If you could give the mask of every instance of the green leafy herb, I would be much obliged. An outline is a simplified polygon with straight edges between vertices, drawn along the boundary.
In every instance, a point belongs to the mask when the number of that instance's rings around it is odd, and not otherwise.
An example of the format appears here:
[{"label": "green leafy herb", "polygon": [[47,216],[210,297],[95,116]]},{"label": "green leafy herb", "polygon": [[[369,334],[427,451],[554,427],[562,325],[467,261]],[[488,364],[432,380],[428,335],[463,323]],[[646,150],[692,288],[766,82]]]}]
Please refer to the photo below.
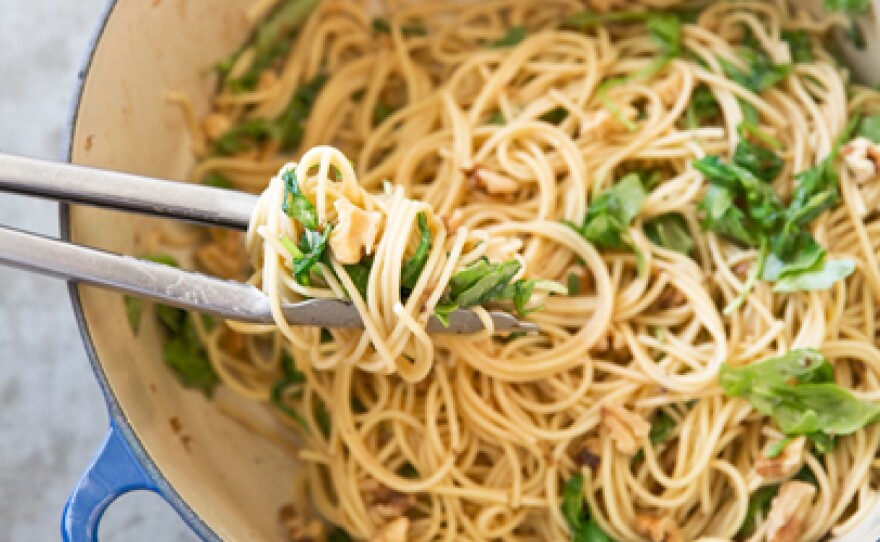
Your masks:
[{"label": "green leafy herb", "polygon": [[646,196],[644,188],[638,174],[633,173],[626,176],[615,185],[598,196],[590,205],[581,225],[568,224],[589,241],[600,248],[619,249],[632,249],[632,243],[628,234],[629,225],[641,209]]},{"label": "green leafy herb", "polygon": [[270,397],[271,402],[275,407],[293,420],[304,429],[308,429],[308,422],[300,413],[288,405],[284,399],[289,389],[296,388],[301,394],[301,389],[306,380],[304,375],[296,368],[293,358],[285,352],[282,356],[282,376],[277,380],[273,386]]},{"label": "green leafy herb", "polygon": [[574,273],[570,273],[567,278],[566,284],[569,294],[570,295],[575,296],[580,294],[581,286],[581,277]]},{"label": "green leafy herb", "polygon": [[720,107],[711,89],[705,85],[701,85],[696,87],[689,102],[685,115],[685,124],[687,128],[692,130],[697,128],[716,118],[720,115]]},{"label": "green leafy herb", "polygon": [[741,537],[746,536],[754,530],[756,517],[760,513],[765,519],[770,508],[771,503],[778,493],[779,485],[772,485],[759,488],[750,498],[746,515],[737,535]]},{"label": "green leafy herb", "polygon": [[457,304],[451,301],[445,301],[436,304],[434,313],[436,317],[443,325],[447,327],[450,325],[449,316],[454,312],[460,308]]},{"label": "green leafy herb", "polygon": [[880,143],[880,115],[873,116],[867,116],[862,119],[859,125],[856,133],[857,135],[868,139],[875,143]]},{"label": "green leafy herb", "polygon": [[294,169],[288,169],[282,173],[282,180],[284,183],[284,191],[282,207],[283,212],[289,217],[302,223],[304,227],[310,230],[316,230],[318,227],[318,220],[316,208],[300,189],[299,183]]},{"label": "green leafy herb", "polygon": [[821,262],[814,268],[801,273],[784,276],[774,285],[773,292],[788,293],[803,291],[825,290],[831,287],[834,283],[851,275],[855,269],[855,263],[851,260],[846,259],[842,260],[829,260]]},{"label": "green leafy herb", "polygon": [[607,24],[612,23],[643,22],[653,15],[652,13],[644,11],[611,11],[602,13],[589,10],[586,10],[572,15],[563,20],[562,25],[565,28],[582,31],[586,31],[593,28]]},{"label": "green leafy herb", "polygon": [[564,107],[558,106],[545,113],[538,118],[543,121],[551,124],[558,125],[564,120],[568,117],[568,111]]},{"label": "green leafy herb", "polygon": [[758,93],[777,84],[789,76],[791,69],[791,65],[787,64],[778,65],[764,52],[757,48],[745,46],[739,48],[738,55],[747,67],[744,71],[726,59],[720,58],[719,61],[726,75],[742,86],[753,92]]},{"label": "green leafy herb", "polygon": [[865,50],[867,46],[867,39],[860,23],[858,19],[852,18],[849,25],[844,32],[844,37],[857,49],[861,51]]},{"label": "green leafy herb", "polygon": [[843,11],[856,14],[861,14],[868,10],[871,4],[871,0],[824,0],[824,6],[826,10],[833,11]]},{"label": "green leafy herb", "polygon": [[852,434],[867,425],[875,423],[880,417],[880,405],[859,399],[850,392],[834,383],[834,373],[831,365],[818,351],[807,349],[800,349],[747,366],[735,368],[725,363],[722,367],[719,376],[720,383],[726,394],[733,397],[743,397],[757,410],[763,414],[772,417],[783,433],[788,436],[806,435],[816,443],[820,450],[827,448],[835,436]]},{"label": "green leafy herb", "polygon": [[[400,30],[402,34],[407,37],[428,36],[428,30],[426,26],[420,22],[410,22],[401,25]],[[372,28],[375,33],[391,33],[391,26],[389,20],[382,18],[374,18],[372,22]]]},{"label": "green leafy herb", "polygon": [[[256,89],[261,73],[274,65],[287,54],[291,47],[299,27],[318,4],[320,0],[296,0],[280,3],[279,7],[273,11],[248,42],[239,50],[220,62],[217,67],[225,87],[235,92],[250,91]],[[228,77],[232,68],[246,51],[253,51],[253,59],[243,75],[234,79]]]},{"label": "green leafy herb", "polygon": [[397,111],[398,108],[392,105],[387,103],[380,100],[376,104],[374,108],[373,114],[373,118],[375,123],[380,124],[386,120]]},{"label": "green leafy herb", "polygon": [[451,294],[455,302],[461,307],[465,308],[484,304],[489,301],[496,298],[503,293],[513,277],[520,269],[521,265],[518,260],[513,259],[499,264],[490,264],[485,260],[480,260],[452,277],[450,282]]},{"label": "green leafy herb", "polygon": [[766,449],[764,454],[768,459],[773,459],[779,456],[793,439],[792,437],[786,437],[774,443]]},{"label": "green leafy herb", "polygon": [[331,421],[330,415],[324,403],[318,401],[314,408],[314,416],[319,429],[325,438],[329,437],[332,422]]},{"label": "green leafy herb", "polygon": [[414,288],[426,264],[432,244],[431,232],[428,226],[427,216],[424,212],[420,212],[417,217],[418,227],[420,233],[419,242],[415,252],[411,258],[403,264],[401,276],[401,285],[410,290]]},{"label": "green leafy herb", "polygon": [[304,126],[309,117],[318,95],[329,78],[325,73],[320,73],[311,80],[297,88],[281,116],[276,121],[280,135],[281,151],[294,151],[301,142],[304,131]]},{"label": "green leafy herb", "polygon": [[367,289],[373,261],[368,258],[364,258],[358,264],[345,265],[344,268],[361,296],[363,300],[367,301]]},{"label": "green leafy herb", "polygon": [[683,216],[678,213],[666,213],[648,221],[644,224],[644,229],[647,236],[651,241],[659,246],[682,253],[689,256],[694,250],[694,243],[686,222]]},{"label": "green leafy herb", "polygon": [[142,299],[134,296],[126,295],[123,297],[127,320],[128,320],[131,329],[134,334],[138,333],[142,316]]},{"label": "green leafy herb", "polygon": [[518,25],[509,28],[506,34],[501,38],[491,43],[493,48],[506,48],[515,46],[521,43],[527,36],[528,31],[525,26]]},{"label": "green leafy herb", "polygon": [[663,410],[659,410],[655,416],[651,419],[651,427],[649,433],[649,438],[652,444],[656,446],[666,441],[670,436],[674,430],[677,424],[676,420]]},{"label": "green leafy herb", "polygon": [[345,531],[341,529],[336,528],[333,532],[329,534],[327,542],[354,542],[354,539]]},{"label": "green leafy herb", "polygon": [[789,45],[792,59],[795,63],[808,63],[814,60],[812,49],[812,42],[808,33],[803,30],[783,30],[782,35],[783,40]]},{"label": "green leafy herb", "polygon": [[[746,136],[750,134],[756,134],[761,138],[770,138],[756,126],[750,123],[743,123],[740,127],[740,140],[735,149],[733,157],[733,163],[747,170],[759,179],[768,182],[774,181],[780,174],[784,166],[784,162],[782,158],[770,149],[761,145],[751,142]],[[771,139],[769,143],[779,143]]]},{"label": "green leafy herb", "polygon": [[651,36],[654,40],[660,46],[661,52],[667,59],[679,56],[681,53],[681,21],[677,15],[670,13],[660,13],[650,15],[645,23]]},{"label": "green leafy herb", "polygon": [[215,154],[226,156],[251,151],[268,141],[280,139],[281,135],[276,124],[262,118],[256,118],[243,121],[228,130],[213,143],[213,150]]},{"label": "green leafy herb", "polygon": [[503,113],[500,109],[495,109],[487,120],[487,123],[493,125],[506,125],[506,119]]},{"label": "green leafy herb", "polygon": [[609,535],[605,533],[590,513],[583,496],[583,486],[584,482],[582,474],[577,474],[569,479],[564,486],[562,498],[562,513],[568,525],[572,542],[616,542]]},{"label": "green leafy herb", "polygon": [[195,315],[182,310],[166,307],[166,314],[176,311],[179,316],[171,320],[180,323],[168,329],[170,335],[163,348],[163,358],[166,364],[174,373],[184,387],[194,388],[203,392],[207,397],[211,397],[214,389],[219,382],[219,378],[213,369],[204,346],[201,341],[196,330],[194,321]]},{"label": "green leafy herb", "polygon": [[292,273],[300,284],[307,285],[311,284],[310,274],[312,269],[324,256],[327,249],[331,229],[328,225],[321,233],[311,230],[305,230],[303,234],[298,247],[300,255],[294,255],[292,262]]}]

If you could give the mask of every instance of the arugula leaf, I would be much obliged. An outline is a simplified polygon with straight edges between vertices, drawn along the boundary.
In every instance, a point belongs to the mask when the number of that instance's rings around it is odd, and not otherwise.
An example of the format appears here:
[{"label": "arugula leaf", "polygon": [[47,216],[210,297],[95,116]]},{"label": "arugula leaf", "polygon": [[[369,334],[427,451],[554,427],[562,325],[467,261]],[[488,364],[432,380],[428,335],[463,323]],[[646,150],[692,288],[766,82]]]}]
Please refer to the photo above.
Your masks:
[{"label": "arugula leaf", "polygon": [[327,542],[354,542],[354,539],[345,531],[337,527],[333,532],[329,534]]},{"label": "arugula leaf", "polygon": [[562,503],[562,513],[568,525],[572,542],[616,542],[608,534],[604,532],[589,512],[583,497],[583,477],[580,473],[568,480],[563,488]]},{"label": "arugula leaf", "polygon": [[785,276],[795,275],[812,269],[819,265],[825,257],[826,251],[808,233],[804,232],[804,238],[796,242],[797,249],[793,255],[784,261],[773,253],[769,255],[764,267],[761,279],[767,281],[776,281]]},{"label": "arugula leaf", "polygon": [[[410,22],[402,25],[400,27],[401,34],[407,37],[428,36],[428,29],[422,22]],[[372,28],[375,33],[391,33],[391,26],[389,20],[382,18],[374,18],[372,22]]]},{"label": "arugula leaf", "polygon": [[842,260],[832,260],[822,262],[815,267],[807,271],[783,276],[774,286],[773,291],[780,293],[789,293],[803,291],[825,290],[831,287],[834,283],[851,275],[855,269],[855,263],[851,260],[846,259]]},{"label": "arugula leaf", "polygon": [[276,124],[264,118],[255,118],[241,122],[228,130],[213,143],[213,152],[218,155],[227,156],[250,151],[255,149],[266,142],[281,139],[281,134]]},{"label": "arugula leaf", "polygon": [[380,100],[376,104],[374,108],[373,115],[373,119],[376,124],[380,124],[386,120],[397,111],[398,108],[392,105]]},{"label": "arugula leaf", "polygon": [[707,86],[701,84],[694,89],[685,114],[685,126],[689,129],[693,130],[714,119],[720,115],[720,107],[711,89]]},{"label": "arugula leaf", "polygon": [[143,307],[141,298],[129,295],[123,297],[127,320],[131,329],[134,334],[138,334],[142,315],[142,309]]},{"label": "arugula leaf", "polygon": [[484,304],[503,293],[507,285],[520,269],[521,265],[518,260],[513,259],[499,264],[487,264],[483,259],[473,265],[485,264],[486,270],[474,282],[465,282],[462,275],[469,280],[474,274],[470,271],[472,266],[457,274],[450,281],[455,302],[463,308]]},{"label": "arugula leaf", "polygon": [[860,14],[868,10],[871,4],[871,0],[824,0],[824,6],[826,10],[833,11],[843,11],[851,13]]},{"label": "arugula leaf", "polygon": [[677,15],[670,13],[652,14],[646,21],[646,25],[651,36],[654,40],[660,46],[661,52],[667,59],[681,55],[681,21]]},{"label": "arugula leaf", "polygon": [[364,301],[367,301],[367,289],[373,261],[368,258],[364,258],[358,264],[345,265],[344,268]]},{"label": "arugula leaf", "polygon": [[756,517],[759,511],[764,519],[768,514],[772,500],[778,495],[779,485],[772,485],[759,488],[751,497],[747,509],[747,513],[740,528],[737,533],[737,537],[744,537],[750,534],[754,530]]},{"label": "arugula leaf", "polygon": [[581,286],[581,277],[574,273],[570,273],[567,278],[566,285],[569,295],[576,296],[580,294]]},{"label": "arugula leaf", "polygon": [[644,226],[644,230],[647,237],[656,245],[688,255],[692,253],[694,249],[694,243],[686,222],[683,216],[678,213],[671,212],[659,216],[646,222]]},{"label": "arugula leaf", "polygon": [[487,124],[496,125],[502,125],[502,126],[506,124],[506,119],[503,113],[500,109],[495,109],[487,120]]},{"label": "arugula leaf", "polygon": [[292,272],[300,284],[306,285],[310,285],[310,273],[312,269],[323,257],[327,249],[328,242],[332,229],[328,225],[321,233],[311,230],[305,230],[299,244],[299,249],[302,256],[294,256],[292,263]]},{"label": "arugula leaf", "polygon": [[813,61],[814,57],[812,51],[812,42],[808,33],[803,30],[782,30],[782,38],[789,46],[792,59],[795,63],[808,63]]},{"label": "arugula leaf", "polygon": [[759,93],[775,85],[788,77],[791,71],[791,64],[775,64],[767,54],[759,49],[745,46],[738,49],[738,54],[746,65],[745,72],[727,59],[718,58],[723,70],[728,77],[747,89],[755,93]]},{"label": "arugula leaf", "polygon": [[445,301],[436,304],[434,313],[438,320],[446,327],[450,326],[449,315],[460,308],[457,303],[449,301]]},{"label": "arugula leaf", "polygon": [[778,177],[784,167],[784,162],[782,158],[770,149],[752,142],[744,136],[749,132],[761,131],[749,123],[742,123],[740,131],[740,139],[735,149],[733,157],[733,163],[749,171],[757,178],[767,182],[772,182]]},{"label": "arugula leaf", "polygon": [[670,436],[674,430],[677,424],[676,420],[670,416],[663,410],[659,410],[653,417],[651,421],[651,427],[649,433],[649,438],[652,444],[656,446],[666,441]]},{"label": "arugula leaf", "polygon": [[724,363],[719,374],[719,381],[726,394],[733,397],[743,397],[758,411],[773,418],[785,436],[805,435],[827,448],[835,436],[852,434],[868,424],[872,424],[880,419],[880,404],[864,401],[834,383],[834,374],[832,366],[818,351],[807,349],[793,350],[782,356],[772,358],[747,366],[736,368]]},{"label": "arugula leaf", "polygon": [[271,391],[270,398],[271,403],[279,410],[292,419],[304,429],[308,430],[308,422],[300,413],[288,405],[284,400],[284,396],[288,389],[294,387],[302,387],[306,380],[304,375],[297,370],[293,358],[285,351],[282,356],[282,375],[275,383]]},{"label": "arugula leaf", "polygon": [[632,248],[628,232],[629,225],[641,209],[646,197],[644,188],[638,174],[631,173],[596,198],[589,207],[581,226],[568,224],[589,241],[600,248],[619,249],[628,249]]},{"label": "arugula leaf", "polygon": [[420,239],[416,250],[412,257],[403,265],[401,276],[401,285],[410,290],[414,288],[426,264],[432,244],[431,232],[428,226],[427,216],[424,212],[420,212],[417,217],[418,226],[420,233]]},{"label": "arugula leaf", "polygon": [[734,205],[735,195],[730,189],[712,184],[709,188],[705,196],[698,205],[698,209],[704,213],[701,223],[704,230],[712,231],[729,238],[746,246],[755,247],[759,242],[759,234],[751,221],[747,219],[743,211]]},{"label": "arugula leaf", "polygon": [[794,439],[791,437],[786,437],[774,443],[765,450],[764,456],[770,459],[773,459],[779,456],[784,450]]},{"label": "arugula leaf", "polygon": [[327,73],[320,73],[311,80],[298,87],[294,93],[284,111],[276,121],[280,135],[281,151],[291,151],[298,147],[304,132],[304,125],[310,114],[318,95],[328,79]]},{"label": "arugula leaf", "polygon": [[525,316],[537,309],[527,309],[526,306],[534,291],[537,281],[535,280],[520,280],[513,284],[514,291],[512,297],[516,311],[519,316]]},{"label": "arugula leaf", "polygon": [[283,197],[282,210],[287,216],[300,222],[306,229],[315,230],[318,228],[318,220],[316,208],[300,189],[299,182],[294,169],[288,169],[282,173],[282,180],[284,183],[284,193]]},{"label": "arugula leaf", "polygon": [[856,133],[857,135],[868,139],[875,143],[880,143],[880,115],[875,115],[871,116],[867,116],[862,119],[859,125]]},{"label": "arugula leaf", "polygon": [[[558,106],[538,117],[540,120],[551,124],[558,125],[568,116],[568,111],[564,107]],[[503,125],[503,117],[501,123]]]},{"label": "arugula leaf", "polygon": [[528,31],[525,26],[519,25],[509,28],[506,34],[501,38],[491,43],[493,48],[504,48],[516,46],[522,42],[527,36]]},{"label": "arugula leaf", "polygon": [[561,27],[574,30],[585,31],[595,27],[611,23],[644,22],[653,14],[646,11],[611,11],[602,13],[589,10],[585,10],[564,18]]},{"label": "arugula leaf", "polygon": [[184,387],[199,389],[207,397],[211,397],[214,389],[220,381],[211,364],[204,346],[199,338],[193,322],[194,314],[189,314],[179,309],[171,309],[183,315],[183,322],[179,329],[169,329],[171,335],[163,346],[163,358],[166,365],[170,368]]},{"label": "arugula leaf", "polygon": [[[256,89],[261,73],[274,65],[287,54],[291,47],[299,27],[318,4],[320,0],[295,0],[281,3],[270,15],[243,47],[218,63],[217,68],[221,77],[222,85],[234,92],[250,91]],[[252,50],[254,57],[245,73],[240,77],[233,79],[227,77],[237,60],[248,50]]]}]

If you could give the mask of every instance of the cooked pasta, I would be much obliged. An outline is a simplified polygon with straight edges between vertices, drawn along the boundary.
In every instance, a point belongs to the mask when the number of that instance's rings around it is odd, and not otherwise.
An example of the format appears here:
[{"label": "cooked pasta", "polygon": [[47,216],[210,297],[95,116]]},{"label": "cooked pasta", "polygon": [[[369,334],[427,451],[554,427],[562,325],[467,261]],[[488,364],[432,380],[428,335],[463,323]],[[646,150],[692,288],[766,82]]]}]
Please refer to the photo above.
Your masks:
[{"label": "cooked pasta", "polygon": [[[251,42],[221,65],[221,90],[193,135],[199,161],[192,179],[264,193],[247,239],[253,281],[271,298],[278,326],[196,325],[214,371],[233,392],[267,403],[302,438],[294,504],[283,517],[291,539],[383,541],[486,540],[535,541],[815,540],[849,531],[876,506],[880,402],[880,353],[876,325],[880,295],[880,178],[880,93],[855,84],[828,48],[832,30],[850,25],[846,14],[813,14],[791,2],[718,2],[695,6],[669,0],[581,1],[387,2],[387,14],[374,13],[356,1],[259,2],[254,11],[267,18]],[[486,319],[485,296],[467,304],[487,321],[487,330],[469,337],[425,333],[427,318],[454,305],[466,271],[494,269],[513,261],[494,301],[539,325],[540,333],[499,336]],[[325,330],[288,326],[279,304],[307,297],[349,297],[365,321],[365,330]]]}]

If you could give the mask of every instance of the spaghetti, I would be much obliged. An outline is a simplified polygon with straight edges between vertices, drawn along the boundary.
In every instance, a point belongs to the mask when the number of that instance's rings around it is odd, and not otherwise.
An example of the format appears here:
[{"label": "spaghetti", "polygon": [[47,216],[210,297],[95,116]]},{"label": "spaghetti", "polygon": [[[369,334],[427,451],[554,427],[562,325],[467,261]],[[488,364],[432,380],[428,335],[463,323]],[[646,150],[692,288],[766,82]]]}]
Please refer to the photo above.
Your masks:
[{"label": "spaghetti", "polygon": [[[411,3],[390,1],[388,18],[375,19],[359,2],[300,2],[296,33],[276,35],[281,52],[266,60],[258,37],[224,64],[222,89],[197,135],[201,152],[193,180],[219,179],[239,189],[265,191],[247,239],[253,279],[273,301],[278,327],[230,323],[200,332],[214,369],[227,386],[247,397],[270,403],[303,437],[297,507],[284,517],[295,541],[328,535],[317,516],[359,540],[622,540],[816,540],[850,531],[876,505],[880,354],[876,325],[880,295],[877,145],[880,93],[855,85],[824,45],[831,30],[848,22],[840,13],[817,17],[787,2],[716,2],[692,8],[670,0],[630,2],[563,0]],[[551,279],[569,287],[538,286],[528,308],[540,334],[506,337],[425,335],[425,321],[448,299],[452,277],[477,261],[493,263],[517,261],[515,280]],[[303,297],[351,297],[366,321],[364,332],[288,327],[280,313],[280,302]],[[424,229],[431,242],[416,280],[405,285],[406,264],[416,256]],[[321,241],[331,247],[305,274],[295,264]],[[287,212],[296,196],[313,206],[315,222]],[[264,2],[259,12],[291,15],[297,2]]]}]

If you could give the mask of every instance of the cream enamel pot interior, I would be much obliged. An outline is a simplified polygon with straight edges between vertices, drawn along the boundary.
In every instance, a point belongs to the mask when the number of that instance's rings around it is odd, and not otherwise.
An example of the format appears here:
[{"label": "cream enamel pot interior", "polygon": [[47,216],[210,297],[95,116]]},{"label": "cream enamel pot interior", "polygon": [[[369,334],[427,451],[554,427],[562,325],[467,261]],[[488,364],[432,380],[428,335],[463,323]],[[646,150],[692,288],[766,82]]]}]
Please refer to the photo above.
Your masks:
[{"label": "cream enamel pot interior", "polygon": [[[91,362],[110,408],[112,428],[96,460],[77,487],[65,512],[64,535],[70,541],[96,540],[97,523],[104,508],[120,493],[133,489],[152,489],[161,494],[204,540],[284,540],[277,519],[278,509],[290,499],[290,481],[296,465],[280,449],[224,415],[198,392],[183,390],[161,361],[161,344],[156,325],[146,317],[136,337],[127,324],[121,296],[92,288],[71,286],[72,299]],[[208,74],[213,63],[237,47],[251,32],[244,15],[250,0],[118,0],[109,4],[81,76],[81,87],[73,107],[68,156],[71,162],[165,178],[183,178],[193,163],[181,110],[168,104],[164,95],[173,89],[193,98],[197,111],[204,112],[216,81]],[[62,236],[76,242],[128,254],[142,254],[146,235],[156,220],[96,209],[62,206]],[[860,71],[879,76],[880,40],[874,40],[868,53],[853,59]],[[880,511],[847,539],[854,542],[879,539]],[[877,36],[875,25],[866,24],[867,34]]]}]

